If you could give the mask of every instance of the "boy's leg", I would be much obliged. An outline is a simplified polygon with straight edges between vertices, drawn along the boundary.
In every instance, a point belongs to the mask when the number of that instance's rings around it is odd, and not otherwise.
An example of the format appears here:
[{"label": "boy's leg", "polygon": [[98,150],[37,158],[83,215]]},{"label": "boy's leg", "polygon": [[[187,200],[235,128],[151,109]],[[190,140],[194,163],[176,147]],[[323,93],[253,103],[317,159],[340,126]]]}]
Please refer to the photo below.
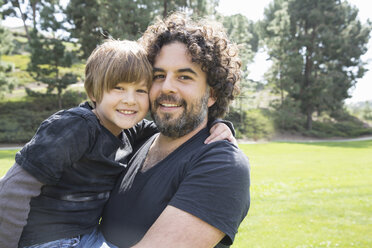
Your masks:
[{"label": "boy's leg", "polygon": [[66,238],[49,242],[41,244],[31,245],[33,246],[22,247],[25,248],[65,248],[78,247],[80,241],[80,237],[76,237],[72,238]]},{"label": "boy's leg", "polygon": [[83,235],[77,248],[118,248],[118,247],[106,241],[102,233],[96,228],[91,233]]}]

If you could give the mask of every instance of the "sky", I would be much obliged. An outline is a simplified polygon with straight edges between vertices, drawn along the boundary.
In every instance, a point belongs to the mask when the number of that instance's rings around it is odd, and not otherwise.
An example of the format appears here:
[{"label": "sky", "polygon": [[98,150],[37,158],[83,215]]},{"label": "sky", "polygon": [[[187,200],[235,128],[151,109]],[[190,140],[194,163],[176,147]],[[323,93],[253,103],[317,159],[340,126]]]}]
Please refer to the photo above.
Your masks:
[{"label": "sky", "polygon": [[[264,9],[272,0],[221,0],[217,10],[224,15],[230,15],[239,13],[245,15],[249,19],[255,21],[263,18]],[[362,101],[372,100],[372,36],[368,45],[368,52],[362,56],[363,61],[369,63],[365,66],[369,71],[365,74],[363,78],[359,79],[355,87],[350,90],[351,98],[346,100],[347,103],[352,103]],[[267,55],[264,51],[260,51],[256,56],[254,62],[249,65],[250,78],[254,80],[260,81],[263,79],[263,75],[270,65],[270,63],[267,59]],[[368,0],[348,0],[349,3],[356,6],[359,10],[359,17],[363,24],[368,19],[372,20],[372,1]],[[8,26],[21,26],[22,24],[20,19],[10,19],[2,22],[3,25]],[[61,1],[64,2],[68,2],[65,0]]]}]

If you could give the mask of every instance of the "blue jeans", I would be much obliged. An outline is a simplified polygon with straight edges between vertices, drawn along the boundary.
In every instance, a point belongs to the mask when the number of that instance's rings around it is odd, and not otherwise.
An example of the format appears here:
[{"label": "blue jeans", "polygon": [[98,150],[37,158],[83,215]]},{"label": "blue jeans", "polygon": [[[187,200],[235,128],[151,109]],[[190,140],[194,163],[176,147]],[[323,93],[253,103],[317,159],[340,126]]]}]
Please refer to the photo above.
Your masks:
[{"label": "blue jeans", "polygon": [[30,246],[24,247],[25,248],[68,248],[75,247],[77,248],[80,242],[80,237],[75,237],[73,238],[66,238],[53,241],[41,244],[38,244]]},{"label": "blue jeans", "polygon": [[96,229],[91,232],[91,233],[83,235],[78,237],[61,239],[41,244],[31,245],[33,246],[23,247],[26,248],[118,248],[118,247],[106,241],[102,233]]},{"label": "blue jeans", "polygon": [[96,229],[91,232],[91,233],[83,235],[81,238],[79,245],[77,248],[118,248],[118,247],[112,244],[107,241],[106,240],[101,232],[96,228]]}]

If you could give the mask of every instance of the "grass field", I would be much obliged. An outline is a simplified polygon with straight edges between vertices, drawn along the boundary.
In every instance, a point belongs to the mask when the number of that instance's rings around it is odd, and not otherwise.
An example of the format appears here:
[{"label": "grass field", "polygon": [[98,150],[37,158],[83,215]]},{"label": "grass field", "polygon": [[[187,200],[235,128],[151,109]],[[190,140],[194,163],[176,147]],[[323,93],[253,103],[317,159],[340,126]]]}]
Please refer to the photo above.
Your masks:
[{"label": "grass field", "polygon": [[234,248],[283,247],[309,248],[318,247],[354,247],[363,248],[372,247],[372,141],[364,141],[362,142],[315,143],[276,143],[245,145],[239,145],[250,158],[252,184],[251,188],[252,200],[250,211],[240,227]]},{"label": "grass field", "polygon": [[[363,248],[372,247],[372,141],[362,141],[360,142],[317,143],[273,143],[248,145],[244,144],[239,145],[250,158],[252,184],[251,188],[252,200],[250,211],[240,227],[233,248],[259,248],[293,247],[300,248],[331,247],[352,247]],[[13,158],[16,151],[0,151],[0,176],[13,164]]]}]

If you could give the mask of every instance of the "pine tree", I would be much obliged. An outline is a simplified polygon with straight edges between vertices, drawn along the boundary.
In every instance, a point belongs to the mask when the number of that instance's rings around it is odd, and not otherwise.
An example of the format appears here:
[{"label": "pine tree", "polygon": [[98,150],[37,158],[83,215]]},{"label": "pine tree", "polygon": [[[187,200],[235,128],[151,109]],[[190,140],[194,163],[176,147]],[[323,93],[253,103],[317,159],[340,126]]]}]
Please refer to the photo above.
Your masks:
[{"label": "pine tree", "polygon": [[326,111],[331,112],[342,108],[344,100],[349,97],[348,91],[365,72],[364,64],[360,57],[367,51],[367,45],[371,28],[370,22],[364,25],[357,19],[358,10],[344,1],[332,0],[276,0],[266,9],[263,24],[264,34],[269,55],[274,60],[271,79],[289,98],[299,103],[302,113],[307,117],[306,126],[307,130],[312,130],[312,116],[314,112]]}]

